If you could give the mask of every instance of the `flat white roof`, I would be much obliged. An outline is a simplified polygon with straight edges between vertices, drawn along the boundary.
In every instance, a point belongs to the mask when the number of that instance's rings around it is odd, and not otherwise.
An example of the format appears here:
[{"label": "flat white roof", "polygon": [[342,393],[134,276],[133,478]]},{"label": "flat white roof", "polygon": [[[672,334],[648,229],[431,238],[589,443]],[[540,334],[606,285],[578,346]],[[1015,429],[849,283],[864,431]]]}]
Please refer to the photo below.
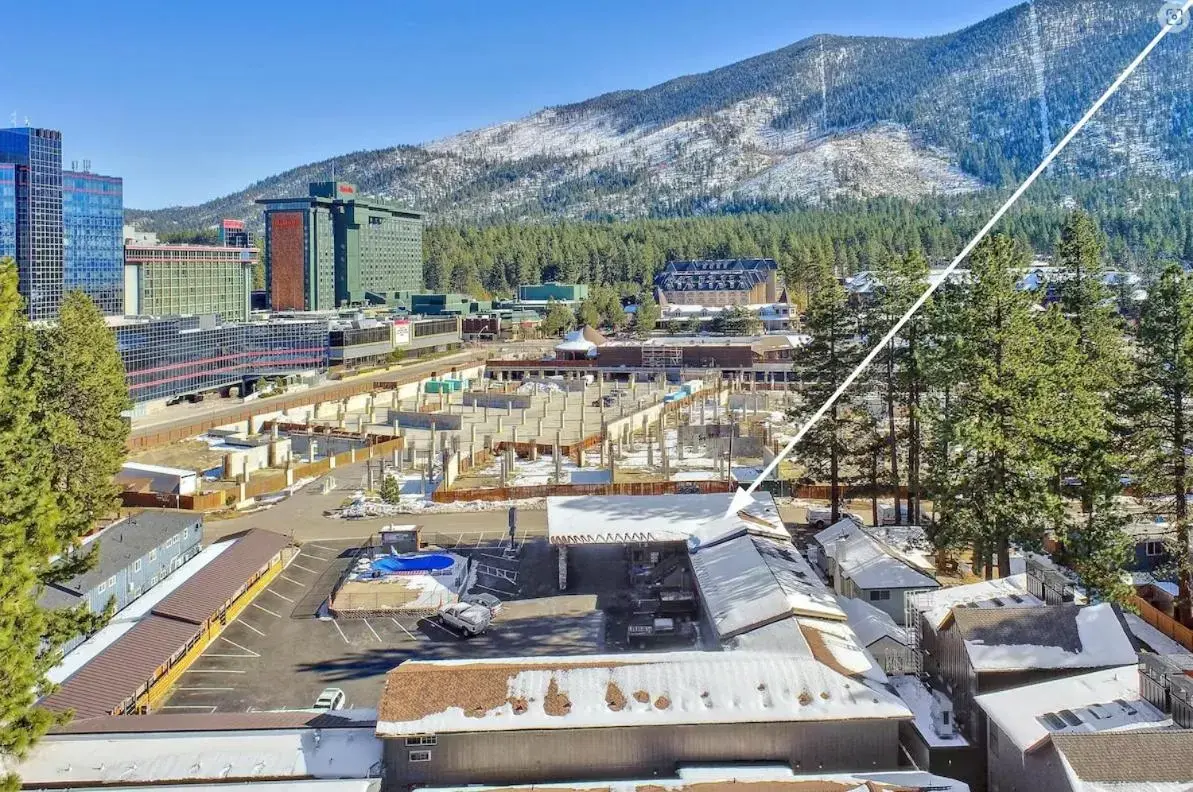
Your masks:
[{"label": "flat white roof", "polygon": [[210,545],[116,614],[106,626],[64,656],[63,660],[47,673],[47,678],[56,684],[63,682],[104,651],[130,630],[159,603],[205,566],[234,544],[236,540],[229,540]]},{"label": "flat white roof", "polygon": [[[663,654],[640,654],[554,658],[546,657],[490,660],[408,661],[389,673],[378,714],[377,733],[383,737],[415,734],[687,724],[757,723],[911,718],[909,709],[894,694],[841,674],[812,659],[743,652],[678,652]],[[413,693],[431,686],[450,694],[437,696],[436,711],[424,712],[412,703]]]},{"label": "flat white roof", "polygon": [[1171,725],[1170,719],[1140,696],[1138,666],[1132,665],[1103,670],[979,696],[975,700],[986,714],[1013,742],[1022,753],[1042,745],[1050,733],[1092,732]]},{"label": "flat white roof", "polygon": [[[786,765],[749,765],[679,767],[675,777],[638,780],[564,782],[548,784],[534,784],[533,789],[548,792],[576,790],[582,792],[640,792],[663,789],[673,792],[700,792],[704,788],[720,790],[731,784],[742,792],[752,792],[752,784],[771,792],[781,792],[784,783],[791,784],[794,791],[812,784],[819,789],[826,789],[826,784],[839,785],[837,792],[881,791],[890,788],[905,790],[931,789],[935,792],[970,792],[967,784],[921,771],[894,771],[882,773],[810,774],[796,774]],[[508,786],[489,786],[475,785],[448,787],[421,787],[419,792],[509,792],[527,790],[527,784],[515,784]]]},{"label": "flat white roof", "polygon": [[365,778],[379,773],[382,746],[371,728],[303,729],[281,730],[65,735],[49,735],[35,745],[26,759],[9,768],[20,775],[25,785],[50,784],[69,786],[112,783],[143,784],[231,779],[306,777],[323,778]]},{"label": "flat white roof", "polygon": [[722,641],[776,621],[795,616],[810,616],[844,621],[845,615],[832,595],[790,542],[779,542],[762,537],[742,536],[708,547],[697,549],[690,558],[700,595],[705,609]]},{"label": "flat white roof", "polygon": [[914,600],[921,613],[936,630],[940,629],[954,608],[959,605],[980,608],[1013,608],[1042,607],[1046,603],[1027,592],[1026,573],[1003,578],[964,585],[943,588],[915,595]]},{"label": "flat white roof", "polygon": [[639,496],[628,495],[551,497],[547,499],[548,536],[552,544],[615,544],[669,542],[684,542],[693,547],[707,546],[748,532],[787,540],[791,537],[784,527],[772,497],[766,493],[760,493],[752,506],[729,518],[725,516],[733,497],[731,493],[713,494]]},{"label": "flat white roof", "polygon": [[[155,784],[151,787],[154,792],[243,792],[288,792],[293,789],[297,792],[379,792],[381,783],[379,779],[369,779],[290,779],[279,781],[253,781],[231,784],[221,782],[190,784]],[[106,784],[102,786],[70,786],[71,792],[144,792],[148,788],[143,785],[130,786]]]}]

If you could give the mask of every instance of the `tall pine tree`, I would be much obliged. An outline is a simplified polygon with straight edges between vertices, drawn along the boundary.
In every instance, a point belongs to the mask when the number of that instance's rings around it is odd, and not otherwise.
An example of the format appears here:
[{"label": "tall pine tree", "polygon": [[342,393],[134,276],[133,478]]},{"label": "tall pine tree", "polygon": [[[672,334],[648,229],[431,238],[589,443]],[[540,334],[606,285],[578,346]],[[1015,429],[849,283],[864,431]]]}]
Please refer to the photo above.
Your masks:
[{"label": "tall pine tree", "polygon": [[988,571],[990,556],[996,555],[1000,577],[1010,574],[1010,548],[1014,544],[1038,548],[1062,505],[1049,484],[1049,457],[1041,451],[1041,436],[1056,404],[1047,388],[1041,387],[1047,376],[1043,358],[1044,342],[1036,322],[1034,304],[1030,296],[1016,288],[1017,273],[1022,263],[1021,252],[1010,238],[997,236],[984,240],[971,257],[972,286],[965,290],[958,307],[960,386],[947,430],[958,448],[944,474],[942,494],[955,524],[965,526],[973,543],[975,564]]},{"label": "tall pine tree", "polygon": [[1191,482],[1187,451],[1191,440],[1190,426],[1193,421],[1193,286],[1178,265],[1171,265],[1151,288],[1142,310],[1136,341],[1136,366],[1130,389],[1126,390],[1131,419],[1130,456],[1138,490],[1157,497],[1160,511],[1170,519],[1178,579],[1177,617],[1183,621],[1190,619],[1193,588],[1193,561],[1190,557],[1189,520],[1187,497]]},{"label": "tall pine tree", "polygon": [[[90,614],[83,607],[52,612],[37,605],[46,583],[70,577],[86,564],[77,559],[55,562],[50,559],[66,557],[74,542],[68,527],[80,524],[76,516],[63,512],[74,505],[73,499],[61,499],[55,488],[51,433],[38,403],[44,389],[39,380],[36,340],[22,313],[22,302],[17,289],[17,274],[11,260],[0,260],[0,530],[0,656],[0,755],[21,757],[61,716],[33,706],[38,698],[53,689],[45,674],[61,660],[61,646],[76,635],[95,630],[107,614]],[[11,776],[3,779],[4,789],[18,789],[19,781]]]},{"label": "tall pine tree", "polygon": [[[810,275],[806,331],[812,340],[796,352],[795,367],[802,385],[801,405],[791,414],[798,423],[804,423],[840,385],[850,373],[860,358],[857,340],[857,318],[848,307],[844,289],[827,266]],[[829,482],[831,519],[834,523],[840,518],[843,483],[859,470],[852,456],[859,451],[858,423],[847,397],[837,401],[824,417],[808,432],[794,452],[795,460],[803,464],[814,479]],[[869,469],[868,453],[861,469]]]}]

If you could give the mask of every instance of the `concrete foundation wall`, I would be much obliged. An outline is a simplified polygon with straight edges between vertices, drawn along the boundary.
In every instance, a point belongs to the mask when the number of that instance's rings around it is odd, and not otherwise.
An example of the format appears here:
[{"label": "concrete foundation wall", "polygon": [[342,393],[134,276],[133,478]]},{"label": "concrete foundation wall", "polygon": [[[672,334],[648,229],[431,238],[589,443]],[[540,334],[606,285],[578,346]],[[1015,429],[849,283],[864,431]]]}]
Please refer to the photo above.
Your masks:
[{"label": "concrete foundation wall", "polygon": [[505,409],[509,407],[516,409],[528,409],[532,402],[532,397],[527,394],[515,394],[489,393],[478,391],[469,391],[462,394],[462,403],[466,406],[486,407],[498,409]]},{"label": "concrete foundation wall", "polygon": [[387,423],[392,426],[396,420],[398,427],[421,429],[457,430],[462,428],[462,416],[458,414],[434,413],[426,413],[389,409],[387,413]]}]

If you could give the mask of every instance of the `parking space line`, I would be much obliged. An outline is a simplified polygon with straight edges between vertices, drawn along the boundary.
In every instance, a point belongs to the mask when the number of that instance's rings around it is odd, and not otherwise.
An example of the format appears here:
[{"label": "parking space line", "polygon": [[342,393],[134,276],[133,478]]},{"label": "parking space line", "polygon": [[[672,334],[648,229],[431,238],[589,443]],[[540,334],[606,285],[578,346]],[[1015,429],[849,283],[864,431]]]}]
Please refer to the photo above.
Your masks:
[{"label": "parking space line", "polygon": [[440,630],[456,638],[456,634],[437,621],[425,617],[420,623],[425,623],[436,627]]},{"label": "parking space line", "polygon": [[263,637],[264,637],[264,633],[252,625],[242,619],[237,622]]},{"label": "parking space line", "polygon": [[504,590],[491,587],[481,584],[477,583],[472,587],[483,589],[500,594],[510,594],[511,592]]},{"label": "parking space line", "polygon": [[212,673],[235,674],[245,674],[245,670],[221,669],[206,669],[190,668],[184,673]]},{"label": "parking space line", "polygon": [[293,579],[284,574],[279,574],[278,577],[291,583],[300,586],[304,586],[306,585],[298,581]]},{"label": "parking space line", "polygon": [[277,618],[281,618],[280,615],[254,602],[255,603],[251,603],[252,606]]},{"label": "parking space line", "polygon": [[367,618],[363,620],[369,630],[374,636],[380,644],[382,640],[376,631],[369,622]]},{"label": "parking space line", "polygon": [[335,553],[341,552],[335,548],[330,547],[312,542],[308,542],[303,545],[303,548],[316,548],[324,550]]},{"label": "parking space line", "polygon": [[419,640],[416,636],[401,624],[395,617],[391,617],[391,619],[397,627],[409,637],[413,640]]},{"label": "parking space line", "polygon": [[340,627],[337,620],[331,619],[332,623],[336,628],[342,638],[346,644],[350,644],[343,631]]},{"label": "parking space line", "polygon": [[270,593],[274,594],[274,595],[287,601],[293,603],[294,600],[281,594],[276,591],[272,589],[265,589]]},{"label": "parking space line", "polygon": [[254,657],[260,657],[260,654],[253,651],[229,639],[225,636],[221,635],[219,638]]},{"label": "parking space line", "polygon": [[[291,562],[290,567],[294,567],[302,570],[312,574],[319,574],[314,570],[310,569],[299,564],[295,562]],[[319,560],[324,560],[323,558]]]},{"label": "parking space line", "polygon": [[231,691],[235,689],[231,687],[176,687],[175,690],[182,691],[201,691],[218,692]]}]

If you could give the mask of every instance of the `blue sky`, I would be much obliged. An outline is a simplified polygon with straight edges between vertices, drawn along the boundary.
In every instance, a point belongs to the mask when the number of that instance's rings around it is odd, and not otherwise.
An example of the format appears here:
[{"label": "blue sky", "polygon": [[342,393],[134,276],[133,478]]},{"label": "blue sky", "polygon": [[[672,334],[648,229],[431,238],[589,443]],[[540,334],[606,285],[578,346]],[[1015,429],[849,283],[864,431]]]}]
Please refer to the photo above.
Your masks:
[{"label": "blue sky", "polygon": [[186,0],[66,0],[57,3],[15,2],[6,6],[4,68],[0,75],[0,125],[17,118],[64,131],[64,160],[91,159],[93,171],[125,177],[125,206],[143,208],[196,203],[228,193],[287,168],[350,151],[423,141],[525,115],[547,105],[577,101],[611,90],[646,87],[682,74],[703,71],[786,45],[816,33],[915,36],[949,32],[1016,4],[1011,0],[471,0],[357,2]]}]

